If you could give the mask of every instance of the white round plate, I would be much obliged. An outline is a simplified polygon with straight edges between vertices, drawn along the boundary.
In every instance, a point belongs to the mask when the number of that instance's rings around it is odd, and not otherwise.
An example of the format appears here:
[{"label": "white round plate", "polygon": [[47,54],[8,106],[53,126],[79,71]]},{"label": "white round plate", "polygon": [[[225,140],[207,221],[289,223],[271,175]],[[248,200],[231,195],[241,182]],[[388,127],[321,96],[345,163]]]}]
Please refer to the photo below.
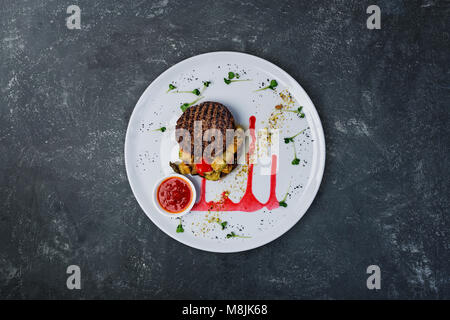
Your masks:
[{"label": "white round plate", "polygon": [[[249,250],[266,244],[282,235],[298,222],[307,210],[315,197],[321,182],[325,163],[325,141],[321,122],[313,103],[300,85],[282,69],[265,60],[251,55],[234,52],[213,52],[199,55],[185,60],[171,67],[151,83],[140,98],[130,118],[125,141],[125,159],[127,174],[133,193],[145,213],[160,229],[173,238],[191,247],[214,252],[235,252]],[[182,217],[183,233],[177,233],[178,219],[164,216],[157,211],[152,202],[152,192],[155,182],[163,176],[173,173],[168,163],[177,158],[174,135],[176,121],[182,113],[180,106],[197,98],[194,94],[166,92],[170,83],[174,84],[178,90],[190,91],[203,86],[202,81],[211,81],[211,85],[201,94],[205,97],[198,102],[217,101],[228,107],[234,116],[236,122],[248,128],[249,116],[256,116],[256,131],[268,127],[279,130],[279,153],[276,192],[277,199],[281,201],[288,192],[287,206],[269,210],[264,208],[255,212],[192,212]],[[237,203],[245,191],[246,182],[245,165],[240,165],[221,181],[207,181],[206,200],[217,200],[224,190],[230,191],[230,199]],[[267,166],[263,161],[254,165],[253,193],[262,202],[266,201],[269,194],[270,176],[263,173]],[[293,143],[284,143],[284,137],[291,137],[304,129],[306,130],[294,139],[297,156],[301,164],[292,165],[294,154]],[[274,107],[280,104],[288,105],[292,111],[301,106],[306,117],[302,118],[293,112],[279,111]],[[251,81],[235,82],[227,85],[224,81],[230,71],[240,74],[240,79]],[[267,86],[273,78],[279,83],[275,90],[254,91],[262,86]],[[196,187],[198,197],[200,194],[200,177],[189,177]],[[215,222],[217,218],[228,223],[225,229]],[[226,238],[231,233],[248,238]],[[291,98],[283,101],[281,94],[290,94]],[[156,131],[159,127],[167,127],[166,132]]]}]

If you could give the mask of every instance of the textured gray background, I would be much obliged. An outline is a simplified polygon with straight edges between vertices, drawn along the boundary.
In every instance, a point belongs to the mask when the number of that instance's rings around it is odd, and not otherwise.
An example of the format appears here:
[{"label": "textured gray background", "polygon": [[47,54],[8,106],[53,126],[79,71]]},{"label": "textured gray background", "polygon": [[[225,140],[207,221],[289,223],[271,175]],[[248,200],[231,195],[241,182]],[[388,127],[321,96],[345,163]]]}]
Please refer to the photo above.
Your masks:
[{"label": "textured gray background", "polygon": [[[449,209],[449,104],[450,100],[449,55],[450,6],[448,1],[359,1],[183,1],[179,0],[143,1],[0,1],[0,298],[202,298],[450,298]],[[284,69],[300,82],[310,95],[322,119],[327,141],[327,159],[324,179],[316,200],[304,218],[284,236],[261,248],[238,254],[212,254],[187,247],[166,236],[144,214],[133,197],[125,173],[123,150],[126,127],[135,103],[151,81],[167,68],[195,54],[218,50],[242,51],[268,59]],[[367,290],[365,268],[377,263],[382,269],[382,289],[377,292]],[[66,7],[77,3],[82,9],[82,30],[68,30],[65,25]],[[82,271],[82,291],[66,290],[66,266],[78,264]],[[366,7],[374,2],[382,8],[382,30],[366,29]]]}]

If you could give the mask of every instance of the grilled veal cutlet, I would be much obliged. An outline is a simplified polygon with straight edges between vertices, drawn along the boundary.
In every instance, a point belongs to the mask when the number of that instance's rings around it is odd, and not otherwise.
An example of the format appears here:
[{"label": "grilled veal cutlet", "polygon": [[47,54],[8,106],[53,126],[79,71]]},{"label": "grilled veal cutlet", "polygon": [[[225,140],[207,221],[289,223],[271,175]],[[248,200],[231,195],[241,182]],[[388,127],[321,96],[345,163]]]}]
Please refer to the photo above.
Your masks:
[{"label": "grilled veal cutlet", "polygon": [[[185,129],[191,134],[190,149],[189,153],[189,146],[183,145],[182,137],[177,138],[180,145],[180,158],[182,162],[178,164],[171,163],[172,168],[176,171],[182,174],[198,174],[210,180],[218,180],[230,172],[236,165],[235,159],[237,150],[243,139],[236,138],[227,147],[226,140],[226,130],[229,129],[235,130],[235,125],[233,115],[225,106],[217,102],[208,101],[191,107],[186,110],[177,121],[176,129]],[[202,155],[205,148],[212,142],[203,141],[202,137],[207,129],[217,129],[222,133],[223,141],[223,150],[218,150],[217,154],[212,153],[213,161],[209,164],[203,160],[202,163],[194,164],[194,140],[202,141]],[[194,127],[195,121],[202,121],[201,137],[194,137]],[[213,136],[211,140],[215,141]]]},{"label": "grilled veal cutlet", "polygon": [[[226,148],[226,129],[235,129],[234,118],[230,111],[222,104],[215,102],[205,102],[198,105],[193,106],[187,109],[177,121],[176,129],[184,129],[190,132],[191,136],[191,153],[194,149],[194,139],[198,139],[202,141],[202,137],[194,137],[194,125],[195,121],[202,121],[202,136],[209,129],[217,129],[222,133],[223,139],[223,152]],[[204,150],[209,143],[207,141],[203,141],[203,146],[202,150]]]}]

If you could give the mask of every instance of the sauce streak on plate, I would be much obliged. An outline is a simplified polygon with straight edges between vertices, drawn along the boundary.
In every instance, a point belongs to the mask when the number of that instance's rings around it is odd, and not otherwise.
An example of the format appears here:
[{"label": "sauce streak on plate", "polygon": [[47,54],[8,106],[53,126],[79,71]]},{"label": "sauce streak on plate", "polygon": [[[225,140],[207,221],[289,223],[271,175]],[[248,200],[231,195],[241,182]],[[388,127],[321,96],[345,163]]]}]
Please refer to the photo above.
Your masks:
[{"label": "sauce streak on plate", "polygon": [[[253,171],[254,164],[252,162],[249,166],[247,181],[247,188],[245,194],[239,202],[235,203],[229,199],[225,192],[222,195],[223,200],[216,202],[211,201],[209,202],[205,201],[206,181],[203,177],[202,181],[200,201],[194,204],[192,211],[207,211],[211,210],[230,211],[235,211],[252,212],[257,211],[265,207],[270,210],[274,209],[279,207],[279,203],[276,197],[276,181],[277,157],[274,153],[272,156],[271,170],[270,187],[270,192],[269,199],[264,203],[260,202],[254,195],[252,191]],[[255,132],[255,126],[256,120],[255,116],[251,116],[249,120],[249,126],[251,137],[251,141],[249,151],[247,155],[247,161],[249,161],[250,156],[254,154],[256,137]]]}]

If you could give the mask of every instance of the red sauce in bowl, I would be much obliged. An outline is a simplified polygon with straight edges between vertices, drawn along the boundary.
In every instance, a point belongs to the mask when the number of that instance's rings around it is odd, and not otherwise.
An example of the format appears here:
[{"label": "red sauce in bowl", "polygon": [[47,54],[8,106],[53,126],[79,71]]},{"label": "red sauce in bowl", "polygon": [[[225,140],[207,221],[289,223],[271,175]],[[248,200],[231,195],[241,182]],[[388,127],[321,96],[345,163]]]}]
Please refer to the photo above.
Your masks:
[{"label": "red sauce in bowl", "polygon": [[193,193],[190,186],[187,181],[179,177],[170,177],[162,181],[157,190],[157,198],[158,202],[163,209],[168,212],[176,214],[181,212],[185,210],[190,205],[193,200]]}]

